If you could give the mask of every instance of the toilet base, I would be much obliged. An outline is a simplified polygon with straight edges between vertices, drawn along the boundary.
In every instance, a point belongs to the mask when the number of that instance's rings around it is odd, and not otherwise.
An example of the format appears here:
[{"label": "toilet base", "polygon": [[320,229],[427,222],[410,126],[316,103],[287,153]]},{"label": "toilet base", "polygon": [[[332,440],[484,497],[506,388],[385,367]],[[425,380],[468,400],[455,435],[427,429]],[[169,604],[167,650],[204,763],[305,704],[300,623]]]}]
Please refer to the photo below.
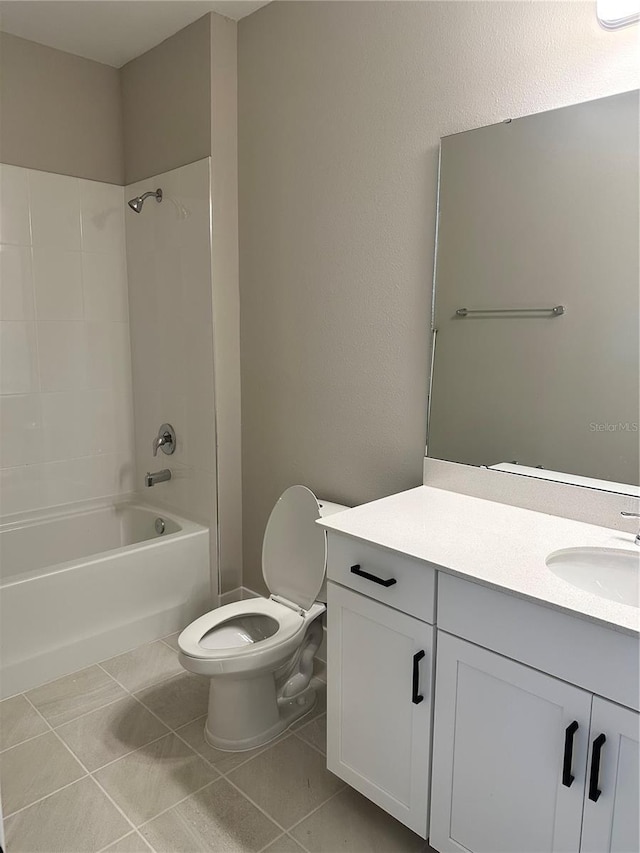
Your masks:
[{"label": "toilet base", "polygon": [[[240,736],[232,738],[221,736],[220,732],[212,730],[216,722],[216,711],[219,706],[220,696],[214,696],[214,684],[210,688],[209,711],[204,732],[205,741],[211,746],[222,751],[236,752],[250,750],[263,745],[273,740],[300,718],[310,712],[315,706],[317,698],[315,689],[309,686],[293,699],[276,702],[274,694],[272,700],[274,713],[269,714],[267,720],[244,720],[247,725],[244,732],[236,732]],[[265,679],[252,679],[253,693],[265,690],[270,693],[269,685],[273,686],[273,677],[268,675]],[[255,732],[256,726],[260,730]],[[254,707],[265,707],[259,705]]]}]

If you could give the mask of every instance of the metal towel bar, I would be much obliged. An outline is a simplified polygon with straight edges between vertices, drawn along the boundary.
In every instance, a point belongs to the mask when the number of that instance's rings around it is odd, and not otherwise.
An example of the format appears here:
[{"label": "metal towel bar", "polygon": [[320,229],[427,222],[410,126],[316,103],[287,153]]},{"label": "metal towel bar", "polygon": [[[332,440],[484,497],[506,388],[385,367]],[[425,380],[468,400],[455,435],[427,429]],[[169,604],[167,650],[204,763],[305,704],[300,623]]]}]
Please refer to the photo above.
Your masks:
[{"label": "metal towel bar", "polygon": [[565,306],[558,305],[551,308],[523,308],[501,309],[480,309],[458,308],[455,316],[464,317],[474,314],[498,314],[541,313],[549,313],[553,316],[559,316],[565,314]]}]

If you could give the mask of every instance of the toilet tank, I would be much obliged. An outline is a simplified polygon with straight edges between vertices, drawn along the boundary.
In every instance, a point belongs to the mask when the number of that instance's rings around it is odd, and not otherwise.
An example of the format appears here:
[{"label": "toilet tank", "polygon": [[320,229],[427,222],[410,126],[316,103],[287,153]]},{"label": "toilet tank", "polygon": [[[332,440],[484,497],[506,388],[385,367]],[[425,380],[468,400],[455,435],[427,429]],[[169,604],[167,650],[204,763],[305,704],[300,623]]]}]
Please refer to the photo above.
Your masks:
[{"label": "toilet tank", "polygon": [[[350,507],[327,501],[321,498],[317,498],[320,509],[321,518],[349,509]],[[316,600],[325,604],[327,599],[326,576]],[[325,531],[325,536],[327,535]]]}]

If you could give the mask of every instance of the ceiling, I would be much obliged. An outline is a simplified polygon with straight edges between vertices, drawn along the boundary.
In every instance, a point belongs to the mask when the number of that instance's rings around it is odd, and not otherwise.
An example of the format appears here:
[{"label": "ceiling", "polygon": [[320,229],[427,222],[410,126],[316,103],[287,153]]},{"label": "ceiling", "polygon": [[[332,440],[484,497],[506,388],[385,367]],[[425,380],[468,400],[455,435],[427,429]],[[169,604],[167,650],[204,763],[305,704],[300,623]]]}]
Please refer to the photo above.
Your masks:
[{"label": "ceiling", "polygon": [[116,67],[120,67],[212,10],[236,21],[267,4],[270,0],[1,0],[0,5],[0,30],[83,57]]}]

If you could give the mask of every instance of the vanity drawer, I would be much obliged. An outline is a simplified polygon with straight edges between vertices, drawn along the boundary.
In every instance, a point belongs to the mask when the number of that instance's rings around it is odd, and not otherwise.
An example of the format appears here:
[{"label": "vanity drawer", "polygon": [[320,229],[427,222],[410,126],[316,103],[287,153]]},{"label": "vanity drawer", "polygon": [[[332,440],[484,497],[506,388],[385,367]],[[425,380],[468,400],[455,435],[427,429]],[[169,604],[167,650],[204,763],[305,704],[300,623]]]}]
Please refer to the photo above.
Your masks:
[{"label": "vanity drawer", "polygon": [[431,624],[435,622],[435,570],[426,563],[347,536],[328,531],[328,549],[327,578],[331,580]]}]

